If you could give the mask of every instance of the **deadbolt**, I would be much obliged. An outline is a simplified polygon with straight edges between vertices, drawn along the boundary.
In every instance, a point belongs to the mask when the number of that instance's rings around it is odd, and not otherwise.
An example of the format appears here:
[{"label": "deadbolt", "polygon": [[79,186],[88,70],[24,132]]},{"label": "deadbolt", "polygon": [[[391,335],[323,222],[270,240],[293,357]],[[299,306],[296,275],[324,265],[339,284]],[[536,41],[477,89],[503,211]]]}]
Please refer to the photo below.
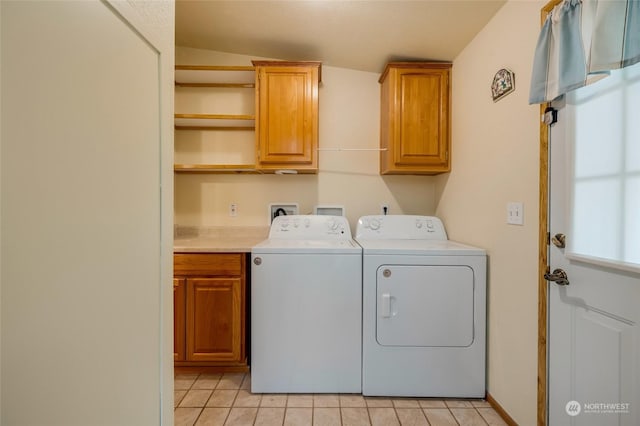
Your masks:
[{"label": "deadbolt", "polygon": [[565,248],[566,244],[566,238],[565,234],[559,233],[552,237],[551,241],[556,247],[561,248]]},{"label": "deadbolt", "polygon": [[562,269],[559,269],[559,268],[554,270],[552,274],[548,272],[544,274],[544,278],[549,281],[552,281],[559,285],[569,285],[570,283],[568,279],[566,272]]}]

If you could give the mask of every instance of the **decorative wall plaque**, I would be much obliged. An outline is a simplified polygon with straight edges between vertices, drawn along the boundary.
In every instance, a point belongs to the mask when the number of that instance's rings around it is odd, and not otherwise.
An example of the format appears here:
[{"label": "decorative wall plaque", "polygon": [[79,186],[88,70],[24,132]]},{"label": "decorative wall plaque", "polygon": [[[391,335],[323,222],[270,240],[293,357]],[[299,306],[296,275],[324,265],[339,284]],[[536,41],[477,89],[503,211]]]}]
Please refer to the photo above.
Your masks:
[{"label": "decorative wall plaque", "polygon": [[494,77],[491,87],[493,101],[496,102],[515,90],[515,76],[513,72],[508,69],[505,68],[498,70]]}]

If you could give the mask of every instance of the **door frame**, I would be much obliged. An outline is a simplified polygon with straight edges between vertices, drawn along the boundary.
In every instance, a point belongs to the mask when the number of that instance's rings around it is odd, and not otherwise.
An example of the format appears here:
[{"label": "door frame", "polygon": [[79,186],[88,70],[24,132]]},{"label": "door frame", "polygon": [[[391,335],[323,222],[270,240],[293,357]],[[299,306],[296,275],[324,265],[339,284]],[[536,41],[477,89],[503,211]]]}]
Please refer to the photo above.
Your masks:
[{"label": "door frame", "polygon": [[[547,281],[544,277],[545,273],[549,272],[548,259],[548,247],[550,242],[549,227],[549,202],[548,197],[549,183],[548,179],[549,167],[549,126],[541,120],[539,130],[540,143],[539,176],[539,241],[538,248],[539,254],[538,277],[538,354],[537,407],[537,426],[546,426],[548,413],[547,394],[548,352],[547,344],[548,294],[548,286]],[[543,6],[540,13],[541,27],[543,26],[547,16],[562,0],[552,0]],[[551,103],[542,103],[540,107],[540,113],[539,117],[543,117],[546,109]]]}]

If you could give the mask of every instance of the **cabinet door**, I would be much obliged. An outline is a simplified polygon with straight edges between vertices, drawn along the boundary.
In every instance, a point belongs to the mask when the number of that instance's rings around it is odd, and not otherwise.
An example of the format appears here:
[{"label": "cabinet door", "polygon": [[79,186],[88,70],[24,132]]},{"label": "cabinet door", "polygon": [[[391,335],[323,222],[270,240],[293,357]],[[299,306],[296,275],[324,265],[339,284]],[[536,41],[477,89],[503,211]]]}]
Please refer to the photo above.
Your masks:
[{"label": "cabinet door", "polygon": [[318,120],[318,66],[260,66],[256,67],[257,79],[257,109],[256,132],[258,141],[257,168],[268,169],[290,168],[317,171]]},{"label": "cabinet door", "polygon": [[450,68],[424,69],[426,68],[412,69],[399,68],[390,70],[387,79],[383,83],[382,104],[382,147],[389,150],[381,156],[381,173],[440,173],[449,171],[450,120],[449,116]]},{"label": "cabinet door", "polygon": [[186,357],[188,361],[240,361],[242,353],[243,330],[242,325],[242,278],[194,278],[187,280],[187,302],[186,306],[187,352]]},{"label": "cabinet door", "polygon": [[186,304],[186,293],[185,289],[187,280],[174,278],[173,280],[174,308],[174,361],[185,361],[185,356],[186,342],[185,338],[186,324],[185,310]]}]

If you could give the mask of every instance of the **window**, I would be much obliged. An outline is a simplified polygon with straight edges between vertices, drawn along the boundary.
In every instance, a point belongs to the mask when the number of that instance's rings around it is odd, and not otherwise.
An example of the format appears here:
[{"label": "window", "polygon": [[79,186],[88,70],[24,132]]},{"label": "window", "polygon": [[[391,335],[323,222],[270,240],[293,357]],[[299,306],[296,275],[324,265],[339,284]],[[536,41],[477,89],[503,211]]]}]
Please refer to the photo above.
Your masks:
[{"label": "window", "polygon": [[[570,249],[572,253],[606,260],[640,265],[640,113],[640,64],[620,70],[612,71],[610,76],[592,85],[576,90],[567,96],[568,135],[573,151],[574,162],[571,173],[572,192],[571,219],[572,227]],[[595,204],[594,199],[602,200]]]}]

